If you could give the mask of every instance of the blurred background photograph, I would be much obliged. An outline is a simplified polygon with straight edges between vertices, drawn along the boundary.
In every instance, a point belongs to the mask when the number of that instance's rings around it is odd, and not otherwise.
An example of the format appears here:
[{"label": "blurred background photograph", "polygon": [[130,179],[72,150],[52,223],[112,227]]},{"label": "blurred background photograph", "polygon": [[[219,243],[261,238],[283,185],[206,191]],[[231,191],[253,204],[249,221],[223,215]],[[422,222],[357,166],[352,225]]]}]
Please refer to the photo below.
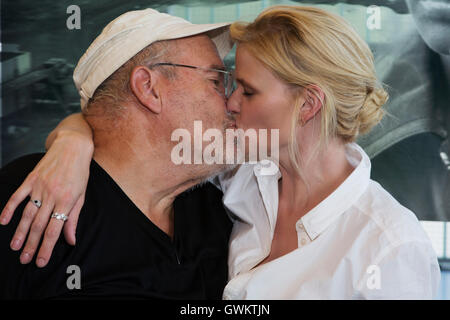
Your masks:
[{"label": "blurred background photograph", "polygon": [[[358,141],[372,160],[372,179],[376,180],[402,204],[415,213],[432,241],[442,270],[442,280],[438,299],[450,299],[450,145],[448,136],[450,127],[450,0],[325,0],[295,1],[273,0],[242,1],[228,0],[217,1],[161,0],[58,0],[1,0],[0,18],[1,22],[0,135],[0,167],[25,154],[45,151],[45,140],[50,131],[67,115],[80,111],[79,97],[72,79],[72,74],[78,60],[107,23],[123,13],[132,10],[150,8],[184,18],[194,23],[208,23],[240,21],[251,21],[264,9],[273,5],[313,5],[340,15],[347,20],[368,43],[374,54],[377,72],[390,96],[386,108],[387,114],[378,126]],[[234,50],[224,59],[227,67],[234,68]]]}]

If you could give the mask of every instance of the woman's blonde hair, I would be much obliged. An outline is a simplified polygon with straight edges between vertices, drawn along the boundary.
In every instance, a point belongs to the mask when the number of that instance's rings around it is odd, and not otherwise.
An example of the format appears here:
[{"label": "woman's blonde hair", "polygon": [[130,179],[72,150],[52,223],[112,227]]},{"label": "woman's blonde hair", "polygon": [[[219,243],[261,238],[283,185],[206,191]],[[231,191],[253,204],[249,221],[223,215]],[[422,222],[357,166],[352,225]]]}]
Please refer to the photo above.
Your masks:
[{"label": "woman's blonde hair", "polygon": [[[350,26],[345,20],[338,16],[318,8],[302,6],[274,6],[265,10],[251,23],[236,22],[230,26],[231,37],[240,44],[245,44],[246,49],[276,75],[290,85],[304,88],[310,85],[318,85],[324,93],[326,99],[322,100],[320,145],[325,146],[330,137],[339,137],[346,143],[354,141],[359,134],[366,133],[381,120],[384,114],[382,106],[388,99],[388,95],[376,78],[372,52],[368,46]],[[301,106],[297,105],[294,110],[289,148],[291,160],[301,176],[299,151],[295,133]]]}]

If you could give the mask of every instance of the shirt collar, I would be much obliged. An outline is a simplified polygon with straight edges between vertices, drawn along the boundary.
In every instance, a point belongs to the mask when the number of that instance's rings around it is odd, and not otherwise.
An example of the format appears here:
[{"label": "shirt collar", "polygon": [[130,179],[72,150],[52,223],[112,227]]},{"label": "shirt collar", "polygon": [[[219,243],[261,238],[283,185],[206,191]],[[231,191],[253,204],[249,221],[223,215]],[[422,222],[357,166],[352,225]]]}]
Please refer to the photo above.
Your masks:
[{"label": "shirt collar", "polygon": [[265,177],[273,177],[278,181],[281,177],[281,173],[278,166],[277,167],[276,163],[270,160],[263,160],[256,163],[253,168],[254,175],[258,178]]},{"label": "shirt collar", "polygon": [[[345,146],[347,159],[355,169],[337,189],[310,211],[296,222],[296,226],[302,224],[310,239],[313,240],[319,235],[343,213],[351,207],[365,191],[369,183],[371,166],[370,159],[362,148],[355,143],[350,143]],[[264,164],[259,163],[255,165],[253,170],[258,182],[259,187],[264,199],[268,198],[273,190],[264,186],[268,183],[277,186],[276,183],[281,177],[281,173],[277,166],[274,171],[271,163],[269,167],[268,163]],[[265,203],[267,212],[274,212],[275,220],[278,207],[278,189],[275,187],[277,198],[271,200],[277,206],[269,206]]]},{"label": "shirt collar", "polygon": [[343,213],[347,210],[357,201],[367,188],[370,180],[371,163],[369,158],[362,148],[355,143],[345,145],[347,158],[351,165],[355,167],[353,171],[341,185],[326,198],[304,216],[298,220],[297,224],[302,223],[309,237],[313,240],[317,237]]}]

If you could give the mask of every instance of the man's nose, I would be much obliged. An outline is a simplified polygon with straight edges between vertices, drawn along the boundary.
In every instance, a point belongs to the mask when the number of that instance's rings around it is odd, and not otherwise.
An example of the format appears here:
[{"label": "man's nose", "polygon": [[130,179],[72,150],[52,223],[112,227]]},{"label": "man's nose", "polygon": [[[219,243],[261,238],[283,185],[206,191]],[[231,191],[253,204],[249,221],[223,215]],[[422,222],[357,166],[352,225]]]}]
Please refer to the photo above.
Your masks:
[{"label": "man's nose", "polygon": [[238,97],[237,96],[236,91],[234,91],[227,101],[227,108],[228,112],[235,113],[239,113],[240,111],[240,102]]}]

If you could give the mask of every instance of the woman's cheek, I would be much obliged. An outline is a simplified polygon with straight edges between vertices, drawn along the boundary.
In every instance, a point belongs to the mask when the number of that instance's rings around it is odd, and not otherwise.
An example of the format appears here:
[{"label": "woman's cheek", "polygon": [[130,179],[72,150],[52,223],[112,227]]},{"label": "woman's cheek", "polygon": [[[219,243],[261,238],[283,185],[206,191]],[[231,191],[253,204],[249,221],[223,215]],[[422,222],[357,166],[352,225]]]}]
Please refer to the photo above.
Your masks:
[{"label": "woman's cheek", "polygon": [[270,130],[273,126],[273,111],[266,103],[262,102],[261,103],[256,99],[253,98],[251,102],[247,102],[241,106],[241,111],[240,116],[243,129],[265,129]]}]

